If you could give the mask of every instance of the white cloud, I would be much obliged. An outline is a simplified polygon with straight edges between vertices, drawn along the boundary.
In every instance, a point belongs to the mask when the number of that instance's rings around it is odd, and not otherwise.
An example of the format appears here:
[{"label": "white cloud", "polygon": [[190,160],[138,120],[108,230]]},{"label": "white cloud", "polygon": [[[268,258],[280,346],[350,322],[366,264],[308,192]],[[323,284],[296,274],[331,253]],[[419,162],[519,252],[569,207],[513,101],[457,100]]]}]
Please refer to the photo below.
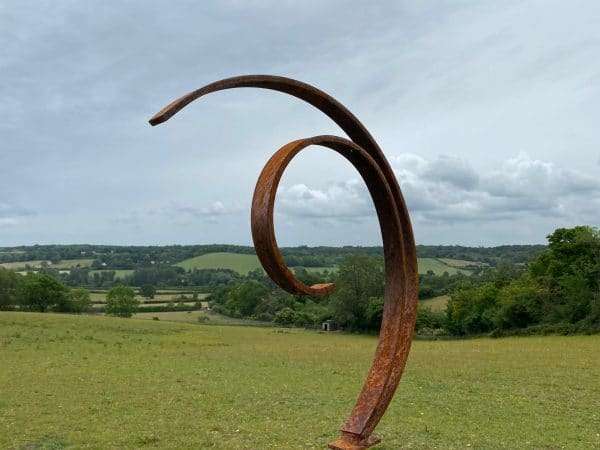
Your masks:
[{"label": "white cloud", "polygon": [[[431,160],[412,154],[404,154],[391,161],[414,220],[419,221],[445,223],[480,221],[485,222],[516,219],[525,215],[529,217],[579,217],[583,220],[589,219],[590,209],[590,199],[597,201],[600,195],[600,181],[583,173],[557,167],[552,163],[533,159],[524,153],[509,159],[490,172],[478,174],[468,161],[447,155]],[[328,184],[324,189],[311,188],[304,184],[297,184],[281,190],[278,198],[282,213],[288,216],[310,218],[320,217],[347,220],[374,216],[372,203],[362,180],[353,179],[345,182]]]},{"label": "white cloud", "polygon": [[322,190],[309,188],[304,184],[295,184],[288,188],[283,187],[278,191],[277,200],[279,207],[278,211],[288,216],[310,218],[335,218],[347,220],[361,218],[372,214],[374,210],[366,187],[361,180],[352,179],[344,182],[332,183]]},{"label": "white cloud", "polygon": [[[0,200],[36,211],[35,221],[13,212],[0,212],[5,225],[0,237],[1,245],[61,242],[157,243],[162,242],[251,242],[248,223],[249,203],[256,178],[272,151],[291,140],[315,134],[343,134],[327,117],[287,96],[258,89],[219,93],[191,106],[167,124],[151,129],[145,120],[175,97],[219,78],[247,73],[275,73],[311,83],[336,97],[361,119],[394,163],[421,242],[486,244],[513,242],[540,242],[551,229],[580,222],[600,224],[595,178],[600,178],[598,119],[600,111],[600,2],[584,1],[576,5],[559,0],[506,2],[356,2],[350,9],[341,2],[284,2],[272,0],[245,2],[179,2],[166,9],[155,2],[106,2],[100,9],[87,2],[28,2],[5,0],[0,3],[0,105],[2,146],[0,150]],[[322,158],[318,166],[302,165],[280,194],[280,208],[295,226],[283,239],[308,244],[373,243],[377,238],[377,224],[368,194],[360,180],[353,185],[335,158]],[[394,161],[393,149],[420,155],[403,154]],[[530,157],[514,157],[523,148]],[[327,222],[332,228],[313,226]],[[333,227],[342,217],[344,226]]]},{"label": "white cloud", "polygon": [[165,214],[179,213],[177,214],[187,214],[198,217],[213,217],[235,214],[241,211],[241,208],[237,206],[225,206],[223,202],[219,200],[212,202],[209,206],[198,207],[190,205],[186,205],[174,204],[164,209]]}]

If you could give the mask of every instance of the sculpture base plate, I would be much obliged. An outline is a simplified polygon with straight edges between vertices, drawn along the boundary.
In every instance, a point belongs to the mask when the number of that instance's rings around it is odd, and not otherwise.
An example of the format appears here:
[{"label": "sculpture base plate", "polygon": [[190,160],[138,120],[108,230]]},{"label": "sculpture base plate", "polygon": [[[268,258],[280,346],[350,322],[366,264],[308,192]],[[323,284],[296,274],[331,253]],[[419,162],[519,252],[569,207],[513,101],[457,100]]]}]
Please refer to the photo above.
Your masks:
[{"label": "sculpture base plate", "polygon": [[374,435],[372,435],[365,439],[361,440],[357,437],[348,434],[344,434],[334,442],[328,444],[329,449],[338,450],[363,450],[373,446],[381,442],[380,438]]}]

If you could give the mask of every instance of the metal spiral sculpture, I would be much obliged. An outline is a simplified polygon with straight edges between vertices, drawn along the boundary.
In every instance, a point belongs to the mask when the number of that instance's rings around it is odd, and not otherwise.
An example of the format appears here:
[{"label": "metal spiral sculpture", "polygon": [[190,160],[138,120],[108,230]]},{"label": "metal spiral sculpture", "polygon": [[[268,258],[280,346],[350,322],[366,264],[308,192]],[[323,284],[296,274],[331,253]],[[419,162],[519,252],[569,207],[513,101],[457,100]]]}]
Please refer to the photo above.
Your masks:
[{"label": "metal spiral sculpture", "polygon": [[149,120],[152,126],[166,121],[191,102],[209,93],[239,87],[254,87],[284,92],[307,102],[324,113],[343,129],[350,139],[325,135],[296,140],[283,146],[269,160],[260,175],[254,192],[251,215],[251,226],[256,252],[266,272],[281,288],[291,293],[317,296],[331,293],[336,287],[331,283],[308,286],[298,280],[286,265],[277,245],[274,228],[273,215],[276,193],[282,174],[293,157],[308,146],[317,145],[331,149],[345,157],[358,171],[364,180],[374,202],[382,233],[385,262],[385,280],[384,309],[378,344],[373,363],[351,414],[341,429],[341,436],[328,446],[333,449],[356,450],[368,448],[381,440],[371,434],[390,403],[400,380],[410,349],[415,322],[418,293],[418,275],[416,249],[410,219],[399,185],[391,168],[382,151],[368,131],[350,111],[329,95],[310,85],[288,78],[263,75],[250,75],[225,79],[209,84],[174,101]]}]

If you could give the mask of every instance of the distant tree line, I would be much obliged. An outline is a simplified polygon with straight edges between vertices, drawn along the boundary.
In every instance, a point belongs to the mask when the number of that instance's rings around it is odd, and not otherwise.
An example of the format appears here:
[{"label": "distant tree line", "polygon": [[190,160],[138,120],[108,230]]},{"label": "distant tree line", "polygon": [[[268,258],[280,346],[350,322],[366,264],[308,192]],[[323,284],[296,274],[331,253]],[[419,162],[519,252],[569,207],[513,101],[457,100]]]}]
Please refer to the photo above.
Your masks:
[{"label": "distant tree line", "polygon": [[[16,247],[0,247],[0,262],[48,261],[55,263],[65,260],[78,259],[92,259],[92,269],[125,269],[132,270],[157,266],[168,266],[189,258],[209,253],[222,252],[245,254],[255,254],[254,248],[247,246],[223,245],[152,246],[112,246],[90,245],[36,245]],[[418,245],[417,252],[419,257],[449,258],[483,262],[495,267],[498,263],[525,264],[544,250],[545,246],[537,245],[522,245],[491,247],[430,246]],[[280,249],[288,265],[292,267],[330,267],[338,264],[345,258],[353,255],[382,256],[383,252],[381,246],[365,247],[352,246],[336,247],[315,247],[301,246]]]},{"label": "distant tree line", "polygon": [[[383,310],[384,264],[378,247],[362,248],[363,252],[356,252],[357,247],[325,248],[296,247],[287,257],[309,258],[314,251],[328,258],[339,258],[336,271],[310,272],[300,267],[295,268],[296,276],[307,284],[334,282],[337,290],[325,297],[295,296],[282,291],[259,269],[244,275],[225,269],[200,269],[188,271],[176,266],[159,264],[135,269],[132,274],[122,279],[117,279],[113,270],[93,272],[86,268],[78,268],[62,274],[52,268],[41,269],[39,273],[22,276],[0,268],[0,308],[9,309],[17,304],[20,309],[67,311],[76,311],[82,295],[64,286],[112,287],[123,284],[121,292],[134,292],[131,286],[202,286],[213,294],[208,298],[214,311],[233,317],[248,318],[285,325],[314,327],[326,320],[333,320],[346,330],[375,331],[379,328]],[[444,312],[435,312],[420,306],[416,330],[421,334],[464,336],[487,334],[498,335],[531,332],[593,332],[600,329],[600,234],[597,229],[581,226],[568,229],[558,229],[548,237],[548,246],[506,246],[480,250],[496,260],[494,264],[468,274],[463,273],[438,275],[431,272],[420,275],[419,299],[424,299],[444,295],[451,297]],[[445,252],[444,257],[475,259],[468,247],[439,247],[436,254]]]},{"label": "distant tree line", "polygon": [[157,265],[151,267],[136,269],[130,275],[118,276],[116,271],[108,269],[98,271],[87,268],[73,268],[69,272],[48,268],[40,268],[38,272],[48,274],[70,286],[82,286],[90,288],[108,288],[121,284],[136,287],[147,285],[166,287],[199,287],[206,291],[218,286],[226,285],[243,278],[239,273],[229,269],[194,269],[187,271],[181,267]]}]

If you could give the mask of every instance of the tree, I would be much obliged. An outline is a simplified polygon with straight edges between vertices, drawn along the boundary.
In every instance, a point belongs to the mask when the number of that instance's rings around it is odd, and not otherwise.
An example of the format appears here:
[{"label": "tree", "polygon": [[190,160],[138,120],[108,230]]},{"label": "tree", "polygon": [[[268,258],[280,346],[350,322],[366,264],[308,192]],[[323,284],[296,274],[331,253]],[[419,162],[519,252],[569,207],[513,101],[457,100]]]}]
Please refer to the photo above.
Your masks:
[{"label": "tree", "polygon": [[236,315],[243,317],[247,317],[252,315],[256,307],[263,298],[268,294],[269,290],[267,287],[257,281],[251,280],[236,286],[228,292],[225,305],[227,309]]},{"label": "tree", "polygon": [[17,290],[21,276],[11,270],[0,267],[0,310],[13,308],[17,303]]},{"label": "tree", "polygon": [[371,329],[379,329],[380,327],[383,316],[384,303],[384,299],[381,297],[374,297],[370,298],[366,308],[366,318],[368,322],[368,327]]},{"label": "tree", "polygon": [[595,316],[597,301],[600,296],[600,230],[585,226],[578,226],[573,228],[559,228],[548,236],[549,246],[530,266],[530,276],[551,293],[545,309],[547,317],[553,322],[563,322],[576,323],[582,321],[594,321],[591,316]]},{"label": "tree", "polygon": [[81,288],[77,288],[75,289],[71,289],[69,294],[70,300],[70,308],[72,312],[79,314],[85,312],[89,310],[91,306],[91,298],[90,293],[87,289]]},{"label": "tree", "polygon": [[499,288],[492,282],[486,282],[477,286],[463,286],[452,293],[447,305],[447,324],[449,332],[456,335],[477,334],[489,332],[494,329],[494,319],[496,314],[498,294]]},{"label": "tree", "polygon": [[44,312],[51,308],[62,310],[68,302],[68,289],[57,280],[48,275],[44,274],[28,273],[19,284],[18,295],[19,302],[24,309]]},{"label": "tree", "polygon": [[383,297],[384,285],[384,269],[382,259],[363,255],[356,255],[345,258],[339,267],[336,279],[336,290],[332,295],[332,302],[335,320],[341,325],[353,329],[369,329],[369,319],[366,315],[370,299],[374,297]]},{"label": "tree", "polygon": [[135,297],[135,292],[132,288],[121,285],[114,287],[107,293],[106,312],[107,314],[121,317],[131,317],[137,310],[139,302]]},{"label": "tree", "polygon": [[156,290],[154,286],[150,284],[146,284],[140,287],[140,294],[144,297],[149,299],[153,299],[156,293]]},{"label": "tree", "polygon": [[494,320],[496,327],[500,329],[507,329],[524,328],[539,323],[543,318],[543,306],[546,295],[546,291],[527,275],[524,275],[518,279],[503,287],[498,294],[498,308]]}]

